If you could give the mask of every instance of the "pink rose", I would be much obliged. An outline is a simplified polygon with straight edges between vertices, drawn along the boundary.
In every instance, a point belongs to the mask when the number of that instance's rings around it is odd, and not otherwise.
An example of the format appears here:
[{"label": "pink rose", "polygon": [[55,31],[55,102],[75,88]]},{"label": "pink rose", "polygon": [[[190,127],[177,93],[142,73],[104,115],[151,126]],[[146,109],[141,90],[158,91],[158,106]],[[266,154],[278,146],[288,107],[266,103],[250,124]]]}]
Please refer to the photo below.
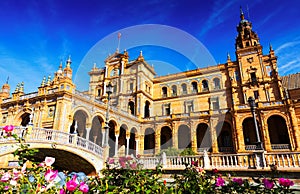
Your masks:
[{"label": "pink rose", "polygon": [[59,194],[66,194],[65,190],[64,189],[60,189]]},{"label": "pink rose", "polygon": [[265,188],[270,189],[272,189],[274,186],[274,182],[271,180],[267,180],[269,179],[264,178],[262,181],[265,187]]},{"label": "pink rose", "polygon": [[79,188],[79,190],[83,192],[83,193],[87,193],[89,190],[89,188],[87,184],[83,182],[81,182]]},{"label": "pink rose", "polygon": [[72,192],[72,191],[76,190],[76,189],[78,185],[76,181],[76,177],[74,174],[73,178],[66,183],[66,188],[67,190]]},{"label": "pink rose", "polygon": [[241,178],[234,178],[232,179],[233,181],[234,182],[241,186],[243,183],[243,179]]},{"label": "pink rose", "polygon": [[58,170],[56,170],[48,169],[45,174],[45,179],[47,182],[51,182],[56,178],[58,174]]},{"label": "pink rose", "polygon": [[217,187],[221,186],[221,187],[225,185],[225,183],[224,179],[223,179],[220,177],[219,176],[216,180],[216,185]]},{"label": "pink rose", "polygon": [[51,157],[45,157],[45,162],[46,166],[50,166],[55,162],[55,158]]},{"label": "pink rose", "polygon": [[11,175],[7,172],[5,173],[4,173],[0,180],[2,182],[7,182],[11,177]]},{"label": "pink rose", "polygon": [[294,185],[294,182],[288,179],[280,178],[279,179],[279,183],[280,185],[285,187],[289,187]]},{"label": "pink rose", "polygon": [[3,130],[7,133],[11,133],[14,129],[14,126],[12,125],[8,125],[4,127],[3,126]]}]

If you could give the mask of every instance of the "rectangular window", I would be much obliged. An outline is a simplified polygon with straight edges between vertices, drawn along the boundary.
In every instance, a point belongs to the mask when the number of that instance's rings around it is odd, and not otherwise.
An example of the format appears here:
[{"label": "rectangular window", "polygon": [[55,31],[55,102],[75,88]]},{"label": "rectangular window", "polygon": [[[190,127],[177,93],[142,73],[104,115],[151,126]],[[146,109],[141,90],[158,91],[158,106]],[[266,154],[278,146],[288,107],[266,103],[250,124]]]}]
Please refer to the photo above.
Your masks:
[{"label": "rectangular window", "polygon": [[235,77],[236,81],[239,81],[240,79],[238,71],[235,71]]},{"label": "rectangular window", "polygon": [[164,104],[163,107],[163,115],[166,115],[167,116],[171,114],[171,111],[170,104]]},{"label": "rectangular window", "polygon": [[211,104],[212,110],[218,110],[220,108],[219,105],[219,98],[217,97],[213,97],[215,98],[211,98]]},{"label": "rectangular window", "polygon": [[133,83],[130,83],[130,91],[133,91]]},{"label": "rectangular window", "polygon": [[256,74],[257,73],[254,72],[250,73],[251,77],[251,80],[253,84],[256,84],[257,83],[257,79]]},{"label": "rectangular window", "polygon": [[254,91],[254,97],[255,99],[259,99],[259,92],[258,91]]},{"label": "rectangular window", "polygon": [[189,113],[194,112],[194,110],[193,101],[187,101],[183,104],[185,104],[185,113]]}]

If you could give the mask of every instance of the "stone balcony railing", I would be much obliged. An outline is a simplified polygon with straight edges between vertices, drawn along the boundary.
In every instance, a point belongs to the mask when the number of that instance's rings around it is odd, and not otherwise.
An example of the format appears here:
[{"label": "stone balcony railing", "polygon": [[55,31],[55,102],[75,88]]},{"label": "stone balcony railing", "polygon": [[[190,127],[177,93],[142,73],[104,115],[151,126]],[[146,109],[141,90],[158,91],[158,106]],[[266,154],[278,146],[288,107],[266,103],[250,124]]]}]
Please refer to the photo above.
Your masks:
[{"label": "stone balcony railing", "polygon": [[[16,127],[13,132],[13,133],[18,135],[20,138],[24,138],[26,141],[26,143],[44,143],[55,145],[62,145],[67,146],[74,147],[78,149],[90,152],[100,157],[101,159],[103,156],[103,148],[100,146],[84,138],[76,136],[78,135],[76,134],[72,134],[52,129],[34,128],[32,130],[29,134],[25,134],[28,133],[28,132],[25,127]],[[0,127],[0,144],[14,141],[14,137],[4,138],[3,139],[3,135],[5,135],[5,133],[2,129],[2,127]]]}]

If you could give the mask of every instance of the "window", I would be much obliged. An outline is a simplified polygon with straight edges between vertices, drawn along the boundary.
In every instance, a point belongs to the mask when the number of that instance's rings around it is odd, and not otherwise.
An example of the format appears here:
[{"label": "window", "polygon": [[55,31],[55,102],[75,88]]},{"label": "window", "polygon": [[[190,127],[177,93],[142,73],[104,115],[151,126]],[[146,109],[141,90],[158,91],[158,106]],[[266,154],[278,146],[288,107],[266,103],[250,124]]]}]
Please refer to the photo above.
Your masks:
[{"label": "window", "polygon": [[97,89],[97,96],[101,96],[101,89]]},{"label": "window", "polygon": [[207,80],[203,80],[202,83],[202,91],[208,91],[208,89],[209,91],[208,84]]},{"label": "window", "polygon": [[172,96],[177,96],[177,87],[178,86],[174,85],[172,87]]},{"label": "window", "polygon": [[220,89],[220,79],[219,78],[215,78],[213,79],[214,85],[214,89]]},{"label": "window", "polygon": [[163,107],[163,115],[166,115],[167,116],[171,114],[171,112],[170,103],[168,104],[164,104]]},{"label": "window", "polygon": [[148,101],[145,102],[144,113],[144,118],[149,118],[150,116],[150,102]]},{"label": "window", "polygon": [[187,87],[185,83],[181,85],[182,89],[182,94],[184,94],[182,95],[187,94]]},{"label": "window", "polygon": [[165,97],[163,98],[167,97],[167,87],[163,87],[162,90],[162,97]]},{"label": "window", "polygon": [[128,107],[131,114],[134,115],[135,111],[134,103],[135,102],[131,101],[128,103]]},{"label": "window", "polygon": [[185,104],[185,113],[189,113],[194,112],[194,110],[193,101],[187,101],[183,104]]},{"label": "window", "polygon": [[259,98],[259,92],[258,91],[254,91],[254,98],[257,99]]},{"label": "window", "polygon": [[192,92],[194,93],[198,93],[198,86],[197,82],[192,82]]},{"label": "window", "polygon": [[257,84],[257,79],[256,74],[257,73],[254,72],[250,73],[251,79],[252,84]]},{"label": "window", "polygon": [[238,71],[235,71],[235,77],[236,81],[239,81],[240,79]]},{"label": "window", "polygon": [[132,91],[133,91],[133,88],[134,86],[132,81],[129,85],[129,90]]},{"label": "window", "polygon": [[219,98],[217,97],[213,97],[215,98],[211,98],[211,106],[212,110],[218,110],[220,108],[219,105]]}]

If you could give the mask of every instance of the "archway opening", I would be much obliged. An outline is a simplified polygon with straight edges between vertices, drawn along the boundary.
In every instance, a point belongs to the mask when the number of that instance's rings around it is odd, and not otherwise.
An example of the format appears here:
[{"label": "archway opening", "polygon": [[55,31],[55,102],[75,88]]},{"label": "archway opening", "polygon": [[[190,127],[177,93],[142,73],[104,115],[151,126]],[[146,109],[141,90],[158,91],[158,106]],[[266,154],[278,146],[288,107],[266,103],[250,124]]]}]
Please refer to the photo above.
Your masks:
[{"label": "archway opening", "polygon": [[109,147],[110,147],[109,150],[109,156],[112,157],[115,155],[115,140],[116,142],[115,129],[116,125],[115,122],[111,121],[109,121],[109,141],[108,139]]},{"label": "archway opening", "polygon": [[171,127],[165,126],[163,128],[162,126],[160,140],[161,145],[161,149],[166,149],[170,147],[172,147],[172,130],[169,128]]},{"label": "archway opening", "polygon": [[130,114],[134,115],[135,113],[134,103],[135,102],[131,101],[128,103],[129,111],[130,109]]},{"label": "archway opening", "polygon": [[220,132],[218,137],[217,140],[218,144],[218,148],[220,152],[234,152],[233,147],[232,132],[231,125],[227,122],[220,122],[217,126],[217,131]]},{"label": "archway opening", "polygon": [[180,149],[191,148],[191,132],[190,128],[186,125],[181,125],[178,130],[178,148]]},{"label": "archway opening", "polygon": [[102,131],[102,126],[104,122],[104,120],[99,116],[97,116],[93,118],[92,123],[91,131],[89,136],[89,140],[93,142],[98,145],[102,145],[103,136]]},{"label": "archway opening", "polygon": [[144,139],[144,154],[154,154],[155,144],[155,131],[151,128],[147,128],[145,132]]},{"label": "archway opening", "polygon": [[135,155],[136,153],[136,134],[137,132],[135,128],[132,128],[130,132],[129,147],[129,154],[131,154]]},{"label": "archway opening", "polygon": [[274,116],[269,117],[267,121],[269,134],[272,149],[290,149],[290,140],[288,130],[285,119],[281,116],[277,115],[272,115]]},{"label": "archway opening", "polygon": [[197,151],[199,152],[203,152],[204,150],[209,151],[210,151],[212,143],[211,142],[211,135],[210,130],[208,125],[204,123],[200,123],[199,125],[198,123],[196,134],[197,132]]},{"label": "archway opening", "polygon": [[86,112],[82,110],[77,110],[79,111],[76,111],[73,118],[74,118],[74,119],[77,123],[78,124],[74,126],[77,126],[77,129],[75,129],[76,133],[81,137],[86,138],[86,121],[88,117],[87,113]]},{"label": "archway opening", "polygon": [[148,101],[145,102],[144,113],[144,118],[149,118],[150,116],[150,102]]},{"label": "archway opening", "polygon": [[21,117],[21,126],[25,126],[24,127],[28,125],[30,121],[30,114],[28,113],[24,113]]}]

